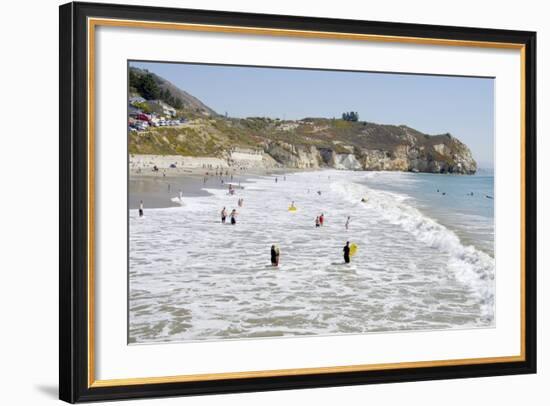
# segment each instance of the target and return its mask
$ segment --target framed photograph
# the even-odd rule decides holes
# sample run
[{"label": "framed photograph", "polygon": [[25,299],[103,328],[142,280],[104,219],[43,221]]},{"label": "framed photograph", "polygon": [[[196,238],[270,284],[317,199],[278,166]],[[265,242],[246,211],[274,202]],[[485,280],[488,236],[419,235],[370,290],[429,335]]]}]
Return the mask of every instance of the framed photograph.
[{"label": "framed photograph", "polygon": [[82,3],[70,3],[60,7],[60,397],[67,402],[288,389],[531,373],[536,373],[536,289],[535,32]]}]

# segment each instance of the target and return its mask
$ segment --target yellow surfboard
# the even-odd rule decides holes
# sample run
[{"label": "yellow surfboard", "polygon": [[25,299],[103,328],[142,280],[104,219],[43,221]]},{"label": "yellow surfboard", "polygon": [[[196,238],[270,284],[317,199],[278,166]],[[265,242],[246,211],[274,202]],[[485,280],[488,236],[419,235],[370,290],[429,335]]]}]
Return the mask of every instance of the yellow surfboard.
[{"label": "yellow surfboard", "polygon": [[358,249],[358,247],[355,243],[351,243],[353,244],[350,244],[350,256],[354,256],[356,253]]},{"label": "yellow surfboard", "polygon": [[296,212],[297,210],[297,208],[295,207],[289,206],[288,211],[291,212]]}]

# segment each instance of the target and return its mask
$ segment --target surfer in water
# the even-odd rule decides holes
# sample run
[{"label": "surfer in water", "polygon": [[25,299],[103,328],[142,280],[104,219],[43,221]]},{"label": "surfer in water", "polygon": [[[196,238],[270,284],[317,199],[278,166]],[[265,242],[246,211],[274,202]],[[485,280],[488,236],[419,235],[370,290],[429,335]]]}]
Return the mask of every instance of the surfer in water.
[{"label": "surfer in water", "polygon": [[227,214],[226,209],[224,206],[221,212],[221,222],[224,224],[226,220]]},{"label": "surfer in water", "polygon": [[236,216],[237,214],[236,209],[233,209],[230,215],[231,223],[233,225],[237,224],[236,223]]},{"label": "surfer in water", "polygon": [[141,199],[139,207],[139,217],[143,217],[144,212],[143,209],[143,202]]},{"label": "surfer in water", "polygon": [[320,223],[318,215],[315,219],[315,227],[320,227]]},{"label": "surfer in water", "polygon": [[322,213],[319,217],[319,222],[322,227],[324,223],[324,213]]},{"label": "surfer in water", "polygon": [[343,249],[344,255],[344,259],[345,263],[350,263],[350,250],[349,241],[347,241],[346,244]]},{"label": "surfer in water", "polygon": [[289,209],[291,210],[295,210],[296,208],[294,202],[295,201],[292,201],[290,206]]},{"label": "surfer in water", "polygon": [[346,221],[345,226],[346,230],[350,229],[349,228],[350,220],[351,219],[350,216],[348,216]]}]

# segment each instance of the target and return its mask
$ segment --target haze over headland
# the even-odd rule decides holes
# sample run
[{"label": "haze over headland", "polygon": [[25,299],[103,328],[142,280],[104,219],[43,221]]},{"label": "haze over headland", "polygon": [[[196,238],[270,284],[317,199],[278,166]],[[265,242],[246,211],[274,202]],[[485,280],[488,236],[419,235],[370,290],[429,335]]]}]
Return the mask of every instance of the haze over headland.
[{"label": "haze over headland", "polygon": [[493,167],[494,127],[494,79],[482,78],[352,72],[262,68],[188,64],[132,62],[131,66],[146,69],[168,80],[178,87],[188,92],[220,114],[238,118],[251,117],[264,117],[294,120],[310,117],[339,118],[343,111],[357,111],[361,121],[395,125],[406,125],[425,134],[439,134],[450,133],[469,147],[475,160],[484,168]]}]

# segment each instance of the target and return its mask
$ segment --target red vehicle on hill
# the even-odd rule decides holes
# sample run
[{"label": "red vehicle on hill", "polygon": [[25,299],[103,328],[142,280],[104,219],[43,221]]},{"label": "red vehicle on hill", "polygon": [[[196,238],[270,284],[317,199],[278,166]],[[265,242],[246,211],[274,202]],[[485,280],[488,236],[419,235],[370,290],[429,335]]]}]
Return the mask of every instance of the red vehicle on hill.
[{"label": "red vehicle on hill", "polygon": [[149,124],[151,124],[151,116],[144,113],[140,113],[135,116],[135,118],[138,120],[145,121]]}]

